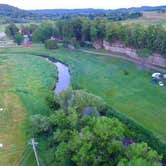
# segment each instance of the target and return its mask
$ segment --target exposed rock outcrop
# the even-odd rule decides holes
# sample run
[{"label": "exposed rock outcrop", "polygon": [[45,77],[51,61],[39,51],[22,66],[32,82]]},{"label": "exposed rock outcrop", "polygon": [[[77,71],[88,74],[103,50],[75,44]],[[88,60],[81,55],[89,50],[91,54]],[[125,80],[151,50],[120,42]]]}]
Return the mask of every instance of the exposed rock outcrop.
[{"label": "exposed rock outcrop", "polygon": [[127,47],[122,43],[118,42],[112,43],[106,42],[108,41],[103,41],[103,47],[106,51],[107,50],[111,51],[125,54],[131,58],[139,61],[143,61],[149,64],[150,64],[158,66],[165,68],[166,68],[166,59],[161,56],[160,54],[154,53],[150,56],[147,58],[143,58],[138,55],[136,49],[128,47]]},{"label": "exposed rock outcrop", "polygon": [[160,66],[164,68],[166,68],[166,59],[164,58],[159,54],[154,53],[153,55],[148,57],[146,61],[148,63],[155,65]]},{"label": "exposed rock outcrop", "polygon": [[93,42],[93,46],[95,49],[99,49],[103,48],[103,40],[97,40]]}]

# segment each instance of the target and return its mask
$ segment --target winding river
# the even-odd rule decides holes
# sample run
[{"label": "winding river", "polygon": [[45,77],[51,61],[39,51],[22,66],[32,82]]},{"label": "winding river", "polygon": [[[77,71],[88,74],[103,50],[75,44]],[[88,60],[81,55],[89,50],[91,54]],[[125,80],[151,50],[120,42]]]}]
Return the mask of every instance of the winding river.
[{"label": "winding river", "polygon": [[43,57],[48,61],[49,61],[49,62],[54,64],[56,69],[57,69],[58,74],[58,78],[56,82],[55,88],[54,89],[54,93],[56,94],[62,91],[63,90],[67,89],[70,85],[70,74],[68,66],[53,58],[52,57],[42,56]]}]

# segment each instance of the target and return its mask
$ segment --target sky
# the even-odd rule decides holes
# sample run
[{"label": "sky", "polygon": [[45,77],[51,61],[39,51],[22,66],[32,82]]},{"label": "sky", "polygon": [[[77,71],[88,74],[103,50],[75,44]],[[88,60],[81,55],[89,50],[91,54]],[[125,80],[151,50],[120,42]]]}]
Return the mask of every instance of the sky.
[{"label": "sky", "polygon": [[91,8],[108,9],[127,8],[131,7],[148,6],[155,6],[166,5],[166,0],[0,0],[0,4],[7,4],[23,9],[63,9],[82,8]]}]

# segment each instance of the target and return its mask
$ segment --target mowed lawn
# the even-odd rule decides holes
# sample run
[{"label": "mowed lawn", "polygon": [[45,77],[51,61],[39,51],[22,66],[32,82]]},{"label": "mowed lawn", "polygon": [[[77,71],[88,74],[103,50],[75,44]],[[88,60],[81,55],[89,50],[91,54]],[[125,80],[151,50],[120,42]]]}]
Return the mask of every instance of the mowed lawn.
[{"label": "mowed lawn", "polygon": [[38,55],[36,54],[44,54],[52,56],[63,61],[69,65],[72,77],[72,84],[74,88],[79,88],[84,89],[94,94],[102,97],[113,108],[126,114],[142,125],[146,128],[150,130],[158,137],[164,142],[166,142],[166,130],[165,126],[166,118],[166,87],[160,87],[151,83],[151,75],[154,71],[149,70],[137,65],[125,61],[103,56],[99,56],[82,53],[78,51],[71,51],[61,48],[57,50],[53,51],[46,50],[42,45],[35,45],[30,48],[21,48],[9,49],[5,52],[13,52]]},{"label": "mowed lawn", "polygon": [[[0,134],[0,143],[4,145],[3,149],[0,149],[0,166],[21,165],[28,165],[29,161],[33,162],[35,161],[33,157],[32,149],[28,143],[29,139],[26,134],[26,127],[25,122],[27,117],[31,116],[31,115],[40,113],[43,114],[47,114],[48,108],[45,99],[52,88],[54,84],[56,75],[54,66],[43,59],[39,57],[30,56],[22,55],[21,54],[17,55],[5,54],[1,53],[0,56],[0,107],[4,109],[0,111],[0,127],[1,125]],[[25,161],[25,157],[27,157],[31,152],[32,156]]]}]

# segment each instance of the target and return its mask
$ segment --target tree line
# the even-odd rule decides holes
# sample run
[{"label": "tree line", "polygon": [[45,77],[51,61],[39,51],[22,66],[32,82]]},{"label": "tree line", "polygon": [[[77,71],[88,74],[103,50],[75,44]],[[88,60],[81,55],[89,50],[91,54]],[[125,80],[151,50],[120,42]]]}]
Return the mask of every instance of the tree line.
[{"label": "tree line", "polygon": [[62,9],[42,10],[32,10],[30,11],[26,10],[22,10],[18,8],[8,5],[4,4],[0,4],[0,16],[5,19],[0,20],[0,22],[5,23],[12,23],[10,22],[17,23],[25,23],[33,21],[37,22],[41,22],[43,20],[51,20],[70,19],[73,17],[79,16],[82,17],[86,17],[92,20],[96,17],[107,18],[110,20],[112,20],[116,21],[130,19],[137,18],[142,16],[142,13],[138,11],[135,12],[131,11],[123,11],[117,10],[119,11],[114,10],[94,9]]},{"label": "tree line", "polygon": [[[119,41],[123,43],[127,46],[132,47],[139,50],[144,49],[159,53],[164,54],[166,53],[166,31],[164,27],[160,25],[151,25],[145,26],[141,24],[124,24],[117,22],[111,22],[106,19],[102,19],[98,17],[93,20],[91,20],[85,17],[77,17],[69,19],[61,20],[55,22],[51,21],[45,21],[38,25],[33,25],[33,31],[31,25],[27,26],[22,25],[21,30],[22,28],[22,33],[26,34],[31,35],[33,41],[38,42],[44,42],[52,37],[61,40],[65,43],[70,43],[76,46],[83,46],[87,42],[101,41],[105,40],[112,43],[113,42]],[[5,30],[9,29],[10,24]]]},{"label": "tree line", "polygon": [[163,54],[165,54],[166,52],[166,31],[164,27],[160,25],[151,25],[145,26],[141,24],[131,24],[131,25],[108,21],[107,19],[102,19],[99,17],[94,19],[93,21],[88,19],[88,18],[77,17],[72,19],[62,20],[57,21],[54,23],[44,23],[33,33],[34,40],[38,41],[42,41],[42,42],[47,39],[51,36],[55,36],[57,38],[61,39],[65,42],[70,42],[74,41],[73,45],[74,44],[79,45],[81,46],[85,44],[85,41],[93,42],[96,40],[105,40],[109,42],[121,41],[123,43],[127,46],[136,48],[137,49],[147,49],[151,51],[156,52]]}]

